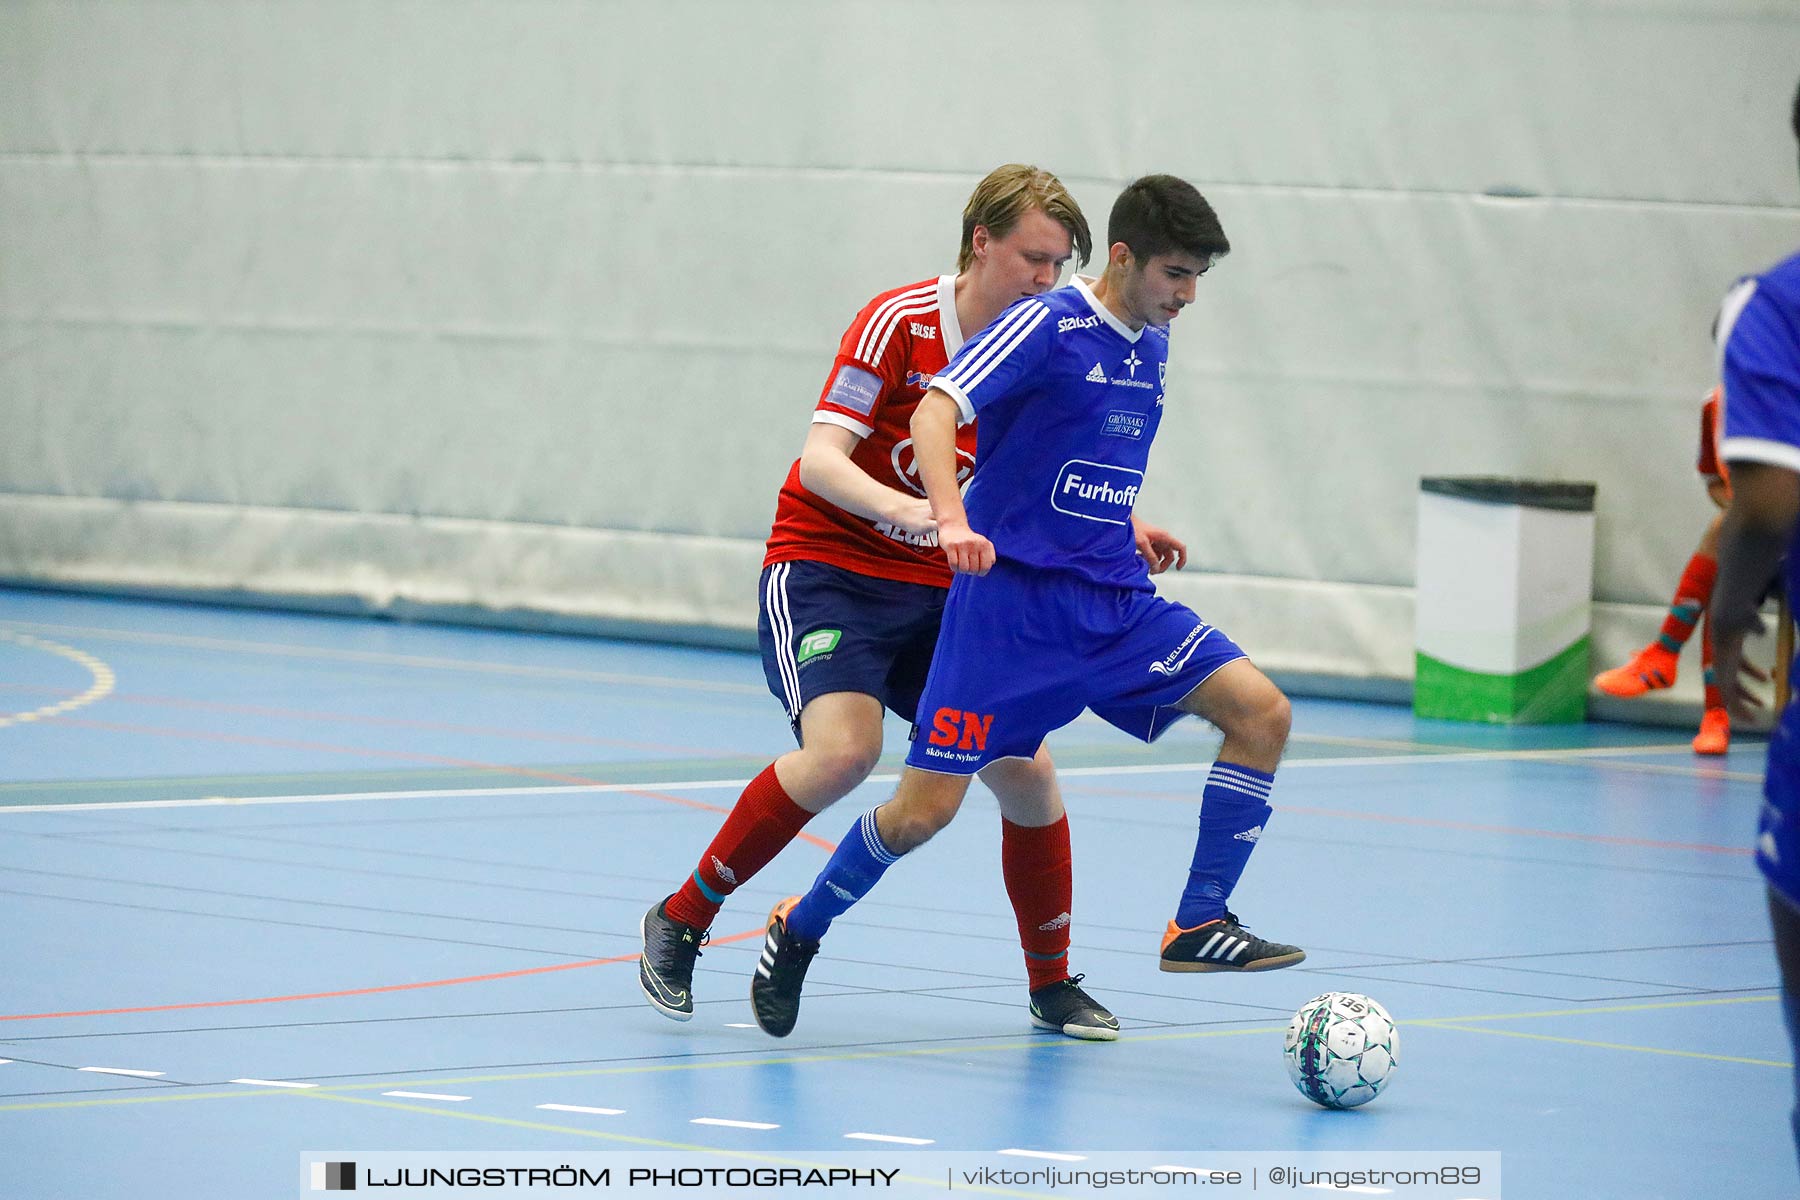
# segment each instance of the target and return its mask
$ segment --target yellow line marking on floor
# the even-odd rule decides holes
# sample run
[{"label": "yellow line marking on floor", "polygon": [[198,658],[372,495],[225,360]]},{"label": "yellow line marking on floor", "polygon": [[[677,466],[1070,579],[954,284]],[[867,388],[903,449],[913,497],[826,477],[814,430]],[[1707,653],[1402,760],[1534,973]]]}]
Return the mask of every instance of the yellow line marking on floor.
[{"label": "yellow line marking on floor", "polygon": [[7,641],[24,647],[54,654],[74,662],[86,669],[92,677],[92,683],[84,692],[59,702],[29,711],[0,715],[0,728],[60,716],[104,698],[115,689],[116,675],[105,662],[78,649],[27,634],[0,628],[0,641]]},{"label": "yellow line marking on floor", "polygon": [[[0,1112],[149,1103],[178,1100],[278,1095],[341,1096],[354,1092],[400,1088],[548,1080],[914,1058],[1041,1049],[1080,1053],[1090,1044],[1072,1039],[1047,1040],[1036,1035],[1025,1035],[1019,1040],[981,1044],[789,1055],[687,1063],[632,1064],[567,1070],[385,1080],[371,1083],[325,1084],[310,1092],[235,1091],[192,1093],[165,1091],[139,1096],[0,1104]],[[1489,1032],[1458,1027],[1485,1022],[1611,1014],[1630,1012],[1776,1002],[1777,994],[1696,999],[1452,1017],[1400,1020],[1401,1028],[1423,1027],[1453,1029],[1465,1032]],[[1286,1031],[1285,1023],[1236,1028],[1120,1035],[1118,1043],[1143,1043],[1270,1035]],[[1697,1054],[1693,1056],[1757,1065],[1792,1066],[1788,1064]],[[1597,1041],[1577,1044],[1666,1053],[1651,1047],[1612,1046]]]},{"label": "yellow line marking on floor", "polygon": [[1533,1040],[1586,1047],[1637,1052],[1658,1055],[1772,1067],[1791,1070],[1795,1064],[1789,1062],[1626,1044],[1540,1034],[1511,1030],[1466,1026],[1447,1021],[1433,1023],[1432,1028]]}]

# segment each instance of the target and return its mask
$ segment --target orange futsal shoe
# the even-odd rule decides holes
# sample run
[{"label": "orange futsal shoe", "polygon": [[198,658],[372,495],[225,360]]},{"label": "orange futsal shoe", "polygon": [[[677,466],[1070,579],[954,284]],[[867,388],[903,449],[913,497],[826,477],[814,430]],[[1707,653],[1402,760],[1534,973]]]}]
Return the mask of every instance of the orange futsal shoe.
[{"label": "orange futsal shoe", "polygon": [[1594,685],[1603,693],[1622,698],[1632,698],[1650,691],[1670,687],[1676,682],[1678,655],[1658,643],[1653,642],[1635,655],[1632,660],[1623,666],[1602,672],[1594,678]]},{"label": "orange futsal shoe", "polygon": [[1695,754],[1714,756],[1724,755],[1728,750],[1730,738],[1730,725],[1728,712],[1722,707],[1706,708],[1699,731],[1692,743]]}]

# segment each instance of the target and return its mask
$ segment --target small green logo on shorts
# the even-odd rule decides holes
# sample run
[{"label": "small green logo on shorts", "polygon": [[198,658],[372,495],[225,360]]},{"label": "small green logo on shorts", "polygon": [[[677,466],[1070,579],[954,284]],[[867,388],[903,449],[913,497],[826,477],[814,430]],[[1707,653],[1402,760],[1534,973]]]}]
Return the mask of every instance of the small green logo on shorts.
[{"label": "small green logo on shorts", "polygon": [[841,630],[833,629],[815,630],[801,638],[798,644],[797,664],[803,664],[815,656],[831,652],[837,645],[841,637]]}]

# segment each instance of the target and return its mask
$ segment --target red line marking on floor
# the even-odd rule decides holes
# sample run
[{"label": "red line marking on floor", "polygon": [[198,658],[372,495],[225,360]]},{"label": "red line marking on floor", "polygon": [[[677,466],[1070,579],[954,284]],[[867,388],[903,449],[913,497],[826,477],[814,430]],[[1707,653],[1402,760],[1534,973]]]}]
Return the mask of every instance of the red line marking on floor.
[{"label": "red line marking on floor", "polygon": [[[1475,832],[1482,832],[1643,848],[1682,850],[1748,858],[1754,852],[1748,847],[1668,841],[1632,837],[1484,824],[1436,818],[1416,817],[1391,814],[1366,813],[1281,803],[1274,805],[1276,811],[1333,817],[1347,820],[1417,826]],[[1065,785],[1070,791],[1106,795],[1145,797],[1147,793],[1081,785]],[[1153,797],[1184,800],[1188,797]]]},{"label": "red line marking on floor", "polygon": [[1279,805],[1276,810],[1373,822],[1423,826],[1477,832],[1483,832],[1644,848],[1682,850],[1730,856],[1747,857],[1753,853],[1749,847],[1680,842],[1621,836],[1517,827],[1384,814],[1356,813],[1339,810],[1301,806]]},{"label": "red line marking on floor", "polygon": [[[0,1015],[0,1021],[13,1021],[181,1011],[372,995],[509,979],[602,965],[637,961],[639,955],[631,954],[479,975],[316,993],[91,1010],[7,1015]],[[721,945],[765,936],[765,929],[760,928],[711,940],[711,944]]]}]

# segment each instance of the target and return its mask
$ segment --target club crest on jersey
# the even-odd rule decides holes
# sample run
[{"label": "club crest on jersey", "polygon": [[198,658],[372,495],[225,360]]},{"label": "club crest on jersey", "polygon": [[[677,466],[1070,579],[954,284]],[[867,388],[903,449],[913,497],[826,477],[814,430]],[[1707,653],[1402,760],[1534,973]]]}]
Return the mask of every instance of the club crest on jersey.
[{"label": "club crest on jersey", "polygon": [[[919,496],[927,496],[926,491],[919,479],[912,438],[907,438],[897,443],[890,454],[891,464],[900,483]],[[959,446],[957,450],[958,470],[957,478],[959,486],[966,486],[975,466],[975,459],[973,454]]]},{"label": "club crest on jersey", "polygon": [[1078,518],[1119,525],[1127,524],[1143,481],[1143,472],[1128,468],[1073,458],[1063,465],[1053,486],[1051,500],[1055,510]]}]

